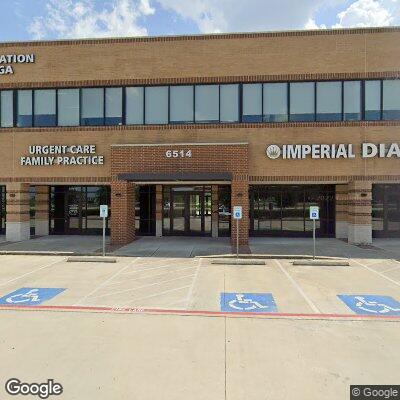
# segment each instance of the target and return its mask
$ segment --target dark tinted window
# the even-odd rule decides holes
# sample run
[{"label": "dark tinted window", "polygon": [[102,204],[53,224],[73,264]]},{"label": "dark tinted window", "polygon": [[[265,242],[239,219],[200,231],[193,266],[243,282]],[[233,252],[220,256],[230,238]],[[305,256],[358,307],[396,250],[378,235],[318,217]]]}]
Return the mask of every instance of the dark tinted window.
[{"label": "dark tinted window", "polygon": [[17,93],[18,97],[17,104],[18,113],[17,118],[17,127],[31,127],[33,122],[32,111],[32,90],[19,90]]},{"label": "dark tinted window", "polygon": [[227,85],[220,85],[220,122],[239,122],[239,84],[229,84]]},{"label": "dark tinted window", "polygon": [[243,110],[242,121],[251,123],[252,122],[262,122],[262,84],[243,84]]},{"label": "dark tinted window", "polygon": [[58,89],[58,126],[75,126],[79,125],[79,89]]},{"label": "dark tinted window", "polygon": [[377,80],[375,81],[365,81],[365,120],[381,120],[381,82]]},{"label": "dark tinted window", "polygon": [[96,125],[104,125],[104,92],[103,88],[92,88],[90,89],[82,89],[82,113],[81,124],[85,126]]},{"label": "dark tinted window", "polygon": [[131,124],[137,124],[141,125],[144,121],[144,87],[127,87],[126,90],[126,124],[130,125]]},{"label": "dark tinted window", "polygon": [[263,106],[264,122],[286,122],[288,119],[288,96],[287,83],[272,83],[268,84],[264,84],[263,99]]},{"label": "dark tinted window", "polygon": [[13,92],[14,91],[11,90],[7,91],[1,91],[0,94],[0,115],[1,119],[0,124],[1,127],[13,127]]},{"label": "dark tinted window", "polygon": [[146,119],[145,117],[146,124],[168,124],[168,87],[146,87],[145,92],[145,107]]},{"label": "dark tinted window", "polygon": [[400,80],[383,80],[383,120],[400,120]]},{"label": "dark tinted window", "polygon": [[298,121],[315,121],[315,92],[314,94],[315,86],[315,82],[304,82],[302,83],[290,83],[290,120],[295,122]]},{"label": "dark tinted window", "polygon": [[340,121],[342,118],[342,82],[317,82],[317,121]]},{"label": "dark tinted window", "polygon": [[361,81],[345,81],[343,84],[343,99],[344,103],[343,107],[344,111],[344,120],[361,120]]},{"label": "dark tinted window", "polygon": [[106,115],[105,116],[105,121],[106,125],[122,125],[122,88],[106,88],[105,93],[106,108],[105,111]]},{"label": "dark tinted window", "polygon": [[219,89],[218,85],[197,85],[195,88],[195,118],[196,122],[211,123],[215,123],[219,122]]},{"label": "dark tinted window", "polygon": [[38,127],[49,126],[56,126],[56,90],[34,90],[34,125]]},{"label": "dark tinted window", "polygon": [[194,116],[194,91],[193,86],[170,86],[170,123],[184,123],[193,122]]}]

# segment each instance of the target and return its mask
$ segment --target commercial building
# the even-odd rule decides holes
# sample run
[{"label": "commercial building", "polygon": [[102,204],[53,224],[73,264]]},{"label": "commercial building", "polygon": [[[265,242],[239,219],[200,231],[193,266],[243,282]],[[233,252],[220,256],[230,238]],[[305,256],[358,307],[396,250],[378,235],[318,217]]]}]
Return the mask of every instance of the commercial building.
[{"label": "commercial building", "polygon": [[231,218],[232,206],[242,206],[244,215],[239,228],[240,243],[247,244],[249,236],[311,236],[312,225],[308,213],[309,206],[318,205],[321,210],[316,232],[320,236],[348,239],[350,243],[371,243],[373,237],[400,237],[400,27],[356,29],[84,40],[0,44],[0,197],[1,229],[9,240],[26,240],[33,234],[100,234],[99,204],[110,204],[111,215],[107,226],[113,243],[125,244],[142,235],[175,235],[236,236],[236,225]]}]

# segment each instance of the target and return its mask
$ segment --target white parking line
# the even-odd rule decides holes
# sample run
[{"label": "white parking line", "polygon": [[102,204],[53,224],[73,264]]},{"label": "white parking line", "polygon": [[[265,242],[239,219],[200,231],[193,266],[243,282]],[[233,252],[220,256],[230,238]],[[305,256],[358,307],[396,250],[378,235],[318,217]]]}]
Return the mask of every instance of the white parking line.
[{"label": "white parking line", "polygon": [[305,293],[299,285],[293,278],[283,267],[279,261],[275,259],[276,260],[274,260],[280,269],[285,275],[296,289],[297,289],[300,294],[305,300],[312,310],[316,313],[321,313],[321,312],[318,308]]},{"label": "white parking line", "polygon": [[[168,290],[160,292],[147,296],[135,299],[126,303],[123,307],[125,307],[135,302],[147,299],[156,297],[169,293],[179,291],[185,289],[190,288],[190,285],[186,285],[188,286],[185,286]],[[139,304],[135,304],[135,306],[140,306]]]},{"label": "white parking line", "polygon": [[193,291],[195,284],[196,283],[200,268],[201,268],[203,259],[200,259],[198,263],[198,264],[193,281],[190,287],[190,289],[187,296],[186,303],[186,309],[190,309],[188,308],[192,306],[193,300],[192,302]]},{"label": "white parking line", "polygon": [[396,267],[392,267],[386,270],[380,272],[384,273],[382,274],[389,272],[400,268],[400,266],[394,266]]},{"label": "white parking line", "polygon": [[137,258],[136,258],[131,262],[130,263],[119,270],[97,287],[79,300],[79,301],[74,304],[75,306],[82,305],[82,301],[83,303],[84,301],[95,293],[102,288],[107,285],[107,283],[114,279],[118,275],[125,270],[129,268],[141,258],[139,257]]},{"label": "white parking line", "polygon": [[124,275],[123,276],[132,274],[140,272],[155,270],[157,269],[170,268],[176,266],[173,264],[168,264],[166,265],[159,266],[157,267],[149,268],[145,268],[138,270],[127,272],[120,275]]},{"label": "white parking line", "polygon": [[361,266],[374,273],[391,282],[398,286],[400,286],[400,282],[397,281],[386,276],[382,273],[374,270],[375,269],[370,268],[367,266],[353,259],[352,261]]},{"label": "white parking line", "polygon": [[187,278],[196,276],[193,274],[191,275],[186,275],[181,277],[154,283],[149,284],[133,288],[118,291],[98,296],[92,297],[91,298],[91,299],[95,299],[107,297],[115,295],[129,292],[134,291],[145,288],[159,285]]},{"label": "white parking line", "polygon": [[45,265],[41,267],[26,273],[16,277],[8,281],[0,283],[0,287],[3,286],[5,286],[24,277],[39,271],[54,265],[61,262],[65,261],[66,258],[62,258],[64,259],[54,261]]},{"label": "white parking line", "polygon": [[133,282],[138,280],[152,278],[173,273],[196,268],[196,266],[192,266],[194,267],[187,267],[175,270],[169,271],[154,275],[149,275],[133,278],[124,279],[123,281],[118,281],[109,283],[107,286],[108,287],[118,284],[129,282]]}]

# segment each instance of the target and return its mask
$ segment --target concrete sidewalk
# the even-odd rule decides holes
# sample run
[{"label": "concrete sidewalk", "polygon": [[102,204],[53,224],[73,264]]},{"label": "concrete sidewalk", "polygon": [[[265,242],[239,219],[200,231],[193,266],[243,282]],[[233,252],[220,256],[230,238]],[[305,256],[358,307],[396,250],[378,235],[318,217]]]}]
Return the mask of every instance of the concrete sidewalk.
[{"label": "concrete sidewalk", "polygon": [[[123,246],[110,246],[108,236],[106,240],[108,254],[117,256],[146,257],[178,257],[189,258],[199,256],[213,256],[232,255],[236,249],[231,247],[230,238],[191,237],[140,237],[130,244]],[[0,252],[14,252],[39,253],[44,252],[73,253],[77,255],[97,255],[101,253],[102,241],[102,236],[55,236],[35,237],[28,241],[14,243],[6,242],[4,236],[0,236]],[[350,245],[344,241],[332,238],[317,239],[316,250],[317,256],[322,257],[354,258],[367,259],[400,259],[400,239],[375,239],[373,245],[363,247]],[[312,238],[284,238],[254,237],[249,239],[249,245],[246,249],[242,249],[242,254],[248,257],[255,256],[278,257],[312,256],[313,248]]]}]

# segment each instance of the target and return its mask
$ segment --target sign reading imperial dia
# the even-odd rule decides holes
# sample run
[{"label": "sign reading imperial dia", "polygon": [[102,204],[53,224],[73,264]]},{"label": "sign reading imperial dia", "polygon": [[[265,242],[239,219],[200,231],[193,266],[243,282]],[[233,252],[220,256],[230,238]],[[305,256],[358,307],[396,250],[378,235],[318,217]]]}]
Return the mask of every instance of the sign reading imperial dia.
[{"label": "sign reading imperial dia", "polygon": [[35,54],[0,54],[0,75],[10,75],[14,74],[14,68],[16,64],[26,64],[35,63]]}]

